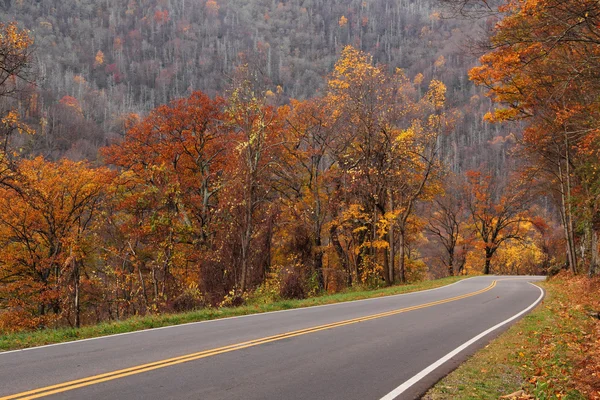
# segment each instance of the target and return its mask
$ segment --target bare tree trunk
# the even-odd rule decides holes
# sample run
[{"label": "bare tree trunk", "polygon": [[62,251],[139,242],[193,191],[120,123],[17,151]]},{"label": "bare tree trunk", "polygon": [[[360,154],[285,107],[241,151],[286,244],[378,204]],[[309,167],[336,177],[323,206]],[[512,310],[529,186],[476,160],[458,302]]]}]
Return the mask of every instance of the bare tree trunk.
[{"label": "bare tree trunk", "polygon": [[249,254],[253,230],[253,210],[254,202],[253,185],[255,181],[252,175],[247,183],[247,191],[245,201],[244,231],[241,240],[241,250],[242,254],[241,267],[241,273],[240,288],[242,294],[246,291],[247,286],[249,263]]},{"label": "bare tree trunk", "polygon": [[147,291],[142,272],[141,267],[140,265],[137,266],[138,272],[138,276],[140,281],[140,285],[141,285],[144,303],[144,305],[148,310],[148,298]]},{"label": "bare tree trunk", "polygon": [[320,233],[315,237],[315,245],[313,263],[314,261],[314,267],[317,278],[318,286],[319,290],[323,290],[324,288],[323,262],[323,252],[321,248],[322,244]]},{"label": "bare tree trunk", "polygon": [[393,224],[390,224],[388,235],[389,251],[388,267],[386,279],[388,285],[392,285],[394,282],[395,276],[395,260],[396,256],[395,251],[395,235],[394,228]]},{"label": "bare tree trunk", "polygon": [[375,257],[376,259],[376,252],[374,244],[377,239],[377,219],[378,221],[377,212],[377,208],[375,205],[373,208],[372,223],[371,227],[372,227],[370,242],[369,256],[371,257],[371,262],[374,263],[376,262]]},{"label": "bare tree trunk", "polygon": [[[563,228],[564,235],[565,237],[566,249],[567,263],[570,269],[573,264],[571,246],[567,215],[566,201],[564,193],[561,187],[561,209],[560,211]],[[561,181],[561,186],[564,187],[563,183]]]},{"label": "bare tree trunk", "polygon": [[342,267],[348,274],[348,284],[351,285],[352,283],[352,275],[348,265],[349,263],[345,253],[341,244],[339,238],[337,231],[337,225],[332,224],[329,230],[330,236],[331,241],[338,257]]},{"label": "bare tree trunk", "polygon": [[[136,268],[137,268],[139,281],[142,291],[142,296],[146,310],[148,309],[148,297],[147,290],[142,272],[142,265],[144,264],[136,263],[138,264],[131,267]],[[131,252],[136,257],[136,253],[133,246],[129,240],[127,243]],[[122,266],[125,267],[125,264]]]},{"label": "bare tree trunk", "polygon": [[577,257],[575,247],[574,233],[572,213],[572,201],[571,188],[570,165],[570,156],[569,145],[568,140],[566,132],[565,134],[566,175],[567,197],[567,202],[566,206],[567,212],[566,216],[567,218],[568,232],[569,236],[568,240],[570,249],[572,262],[571,267],[572,272],[575,274],[577,273]]},{"label": "bare tree trunk", "polygon": [[405,234],[402,229],[399,232],[399,274],[400,282],[404,283],[406,282],[405,263]]},{"label": "bare tree trunk", "polygon": [[462,250],[459,257],[458,258],[458,262],[457,275],[461,275],[464,269],[464,267],[466,263],[466,258],[465,253],[466,255],[466,246],[467,245],[463,244]]},{"label": "bare tree trunk", "polygon": [[[390,253],[388,249],[387,248],[384,252],[383,256],[383,274],[384,280],[386,285],[390,286],[389,277],[390,260],[389,253]],[[389,232],[388,235],[389,237]]]},{"label": "bare tree trunk", "polygon": [[314,267],[318,282],[319,290],[323,290],[325,286],[323,271],[323,261],[322,238],[322,227],[321,202],[319,190],[319,186],[318,161],[312,163],[315,167],[312,175],[315,176],[315,182],[312,189],[314,201],[313,226],[314,244],[315,248],[313,250],[313,259]]},{"label": "bare tree trunk", "polygon": [[600,213],[597,211],[594,203],[591,207],[591,225],[590,223],[591,231],[591,252],[590,265],[588,273],[591,278],[598,273],[599,260],[598,247],[598,232],[600,229]]},{"label": "bare tree trunk", "polygon": [[80,271],[79,264],[74,256],[72,262],[73,268],[74,290],[74,301],[75,323],[75,327],[78,328],[80,327]]},{"label": "bare tree trunk", "polygon": [[[393,220],[389,222],[389,230],[388,234],[389,250],[388,274],[386,278],[388,285],[392,285],[394,283],[395,251],[394,222]],[[389,190],[389,212],[393,212],[394,208],[393,194]]]},{"label": "bare tree trunk", "polygon": [[359,270],[360,268],[364,268],[364,262],[365,250],[363,249],[362,248],[356,258],[356,262],[352,263],[351,264],[351,279],[349,283],[351,287],[353,283],[356,284],[359,282]]},{"label": "bare tree trunk", "polygon": [[598,268],[598,231],[592,227],[591,238],[591,255],[589,271],[589,276],[592,277],[595,275]]},{"label": "bare tree trunk", "polygon": [[152,275],[154,294],[154,300],[155,302],[158,300],[159,296],[158,281],[156,273],[156,267],[154,264],[152,267]]},{"label": "bare tree trunk", "polygon": [[249,247],[250,243],[251,227],[249,223],[243,236],[241,249],[242,255],[241,266],[241,270],[240,289],[243,294],[246,289],[247,283],[247,279],[249,264]]},{"label": "bare tree trunk", "polygon": [[163,264],[163,274],[160,292],[160,296],[164,299],[167,294],[167,282],[170,272],[170,265],[172,256],[173,236],[173,230],[169,230],[168,244],[165,250],[165,260]]},{"label": "bare tree trunk", "polygon": [[569,190],[570,183],[569,176],[564,174],[561,161],[558,165],[559,171],[559,176],[561,188],[561,215],[565,234],[567,255],[567,261],[572,272],[576,270],[576,257],[573,236],[572,217],[571,219],[569,202],[570,200],[570,188]]}]

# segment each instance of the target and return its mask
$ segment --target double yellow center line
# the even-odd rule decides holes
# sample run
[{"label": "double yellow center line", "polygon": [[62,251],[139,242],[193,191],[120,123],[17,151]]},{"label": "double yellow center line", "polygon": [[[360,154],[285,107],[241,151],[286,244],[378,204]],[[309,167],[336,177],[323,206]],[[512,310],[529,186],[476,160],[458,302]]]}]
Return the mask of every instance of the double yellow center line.
[{"label": "double yellow center line", "polygon": [[446,299],[390,311],[342,321],[313,327],[289,332],[230,345],[149,363],[105,373],[19,393],[0,398],[0,400],[18,400],[34,399],[64,392],[96,384],[171,366],[217,355],[294,337],[357,323],[395,315],[451,302],[474,296],[493,289],[498,281],[493,281],[488,287],[474,292]]}]

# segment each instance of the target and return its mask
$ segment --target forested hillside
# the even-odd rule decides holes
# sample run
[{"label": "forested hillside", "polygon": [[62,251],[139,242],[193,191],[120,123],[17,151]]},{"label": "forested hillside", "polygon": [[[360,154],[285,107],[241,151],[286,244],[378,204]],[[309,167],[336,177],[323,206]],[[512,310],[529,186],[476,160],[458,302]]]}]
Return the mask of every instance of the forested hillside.
[{"label": "forested hillside", "polygon": [[[210,311],[247,304],[241,313],[257,305],[344,291],[372,289],[439,277],[472,274],[580,275],[570,283],[576,288],[552,313],[571,321],[595,318],[600,258],[600,2],[594,0],[275,0],[2,0],[0,10],[0,334],[71,326],[68,337],[78,337],[82,325],[205,308]],[[577,361],[583,380],[572,379],[586,393],[593,393],[593,353]],[[540,371],[528,379],[539,395],[565,395]],[[543,359],[560,359],[547,350],[547,330],[532,332],[543,344]],[[569,340],[594,342],[590,328],[579,329]],[[579,375],[562,361],[556,376]],[[531,372],[547,370],[523,364],[521,348],[517,361]],[[552,319],[551,326],[576,326]],[[477,46],[467,46],[468,37],[476,39]]]},{"label": "forested hillside", "polygon": [[448,104],[460,114],[454,130],[441,138],[443,154],[456,172],[479,166],[484,159],[491,161],[499,171],[512,140],[506,132],[482,122],[482,115],[490,109],[490,104],[468,80],[467,71],[475,62],[475,57],[464,52],[465,37],[475,31],[475,24],[455,19],[443,19],[437,0],[340,0],[324,1],[218,0],[199,1],[131,0],[84,1],[66,0],[17,1],[7,0],[2,15],[4,21],[16,20],[35,37],[36,97],[27,111],[27,122],[41,134],[30,138],[23,146],[25,152],[57,159],[64,155],[72,159],[96,159],[98,148],[123,132],[123,121],[129,113],[143,114],[155,107],[199,89],[211,95],[224,93],[237,66],[248,62],[260,70],[265,87],[273,91],[280,87],[279,102],[309,98],[323,91],[326,79],[344,46],[350,44],[372,55],[374,62],[385,64],[390,72],[400,67],[424,89],[433,77],[442,81],[448,86]]},{"label": "forested hillside", "polygon": [[[520,50],[521,7],[511,2],[499,11],[488,7],[484,19],[444,19],[435,1],[173,1],[44,1],[6,1],[0,31],[0,135],[0,330],[14,331],[64,325],[72,326],[142,314],[239,304],[254,298],[297,298],[359,286],[370,288],[462,273],[544,273],[568,267],[574,272],[597,272],[596,140],[593,119],[597,104],[584,94],[593,87],[595,74],[572,77],[562,58],[531,72],[535,59],[519,64],[541,44]],[[461,45],[480,28],[493,40],[479,64]],[[556,97],[552,83],[554,69],[578,84],[572,97]],[[531,1],[549,15],[540,24],[553,20],[555,11]],[[473,1],[447,0],[467,9]],[[591,59],[583,57],[579,65],[584,72]]]}]

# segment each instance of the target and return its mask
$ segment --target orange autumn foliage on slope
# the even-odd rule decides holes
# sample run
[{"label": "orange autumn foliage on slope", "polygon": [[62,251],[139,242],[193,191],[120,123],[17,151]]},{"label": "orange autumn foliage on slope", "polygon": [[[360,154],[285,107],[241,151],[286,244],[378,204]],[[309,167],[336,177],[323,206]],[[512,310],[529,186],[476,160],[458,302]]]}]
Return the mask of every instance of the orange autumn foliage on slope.
[{"label": "orange autumn foliage on slope", "polygon": [[546,305],[555,322],[553,328],[542,331],[537,330],[529,333],[529,339],[536,346],[527,365],[523,365],[529,383],[533,387],[537,387],[540,393],[556,393],[563,396],[571,390],[576,390],[588,399],[600,399],[600,323],[599,319],[600,305],[600,279],[573,275],[569,273],[562,273],[549,282],[556,297]]},{"label": "orange autumn foliage on slope", "polygon": [[[488,115],[488,119],[497,121],[522,120],[526,123],[521,144],[521,155],[555,199],[559,210],[565,238],[568,267],[574,272],[586,271],[593,275],[597,273],[599,264],[598,247],[600,212],[600,202],[597,167],[600,153],[599,107],[600,77],[596,62],[600,54],[600,4],[592,0],[508,0],[498,9],[502,18],[494,28],[486,54],[481,57],[482,65],[469,71],[471,79],[489,89],[488,95],[499,107]],[[578,252],[578,246],[584,247],[582,252]]]},{"label": "orange autumn foliage on slope", "polygon": [[[67,161],[18,160],[10,167],[11,181],[0,185],[5,201],[0,201],[0,239],[7,250],[0,258],[0,327],[3,331],[32,329],[50,326],[84,324],[145,314],[189,310],[201,307],[240,304],[267,287],[282,298],[301,297],[357,285],[375,287],[425,278],[430,271],[418,248],[430,238],[424,231],[434,202],[452,189],[443,183],[447,173],[439,153],[440,138],[451,130],[455,120],[446,103],[446,86],[439,80],[408,79],[401,70],[390,71],[383,65],[374,65],[370,55],[347,46],[330,76],[328,90],[323,96],[275,108],[274,103],[282,90],[271,91],[262,83],[260,73],[247,63],[238,69],[226,98],[211,98],[200,91],[157,108],[145,116],[130,115],[124,118],[124,137],[101,151],[109,170]],[[474,242],[473,225],[467,222],[470,210],[466,205],[456,210],[456,222],[461,230],[448,242],[449,260],[457,254],[457,269],[445,267],[440,275],[464,271],[466,244]],[[65,210],[86,190],[91,190],[86,201],[64,219]],[[485,266],[471,263],[468,270],[481,271]]]},{"label": "orange autumn foliage on slope", "polygon": [[90,286],[94,278],[93,257],[97,251],[91,229],[100,210],[105,188],[110,185],[111,173],[104,169],[92,169],[84,164],[64,160],[56,164],[37,159],[20,161],[17,171],[19,186],[15,188],[0,187],[0,244],[3,250],[0,255],[0,296],[4,311],[0,313],[0,329],[9,331],[42,326],[51,326],[58,320],[78,326],[83,294],[82,286]]}]

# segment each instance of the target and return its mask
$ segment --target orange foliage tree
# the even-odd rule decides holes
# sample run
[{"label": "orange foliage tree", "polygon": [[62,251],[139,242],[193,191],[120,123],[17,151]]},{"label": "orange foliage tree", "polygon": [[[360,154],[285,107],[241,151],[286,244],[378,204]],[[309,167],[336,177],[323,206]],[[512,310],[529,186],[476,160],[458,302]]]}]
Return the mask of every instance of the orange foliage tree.
[{"label": "orange foliage tree", "polygon": [[286,122],[286,127],[283,131],[281,156],[279,160],[280,169],[275,170],[276,177],[275,182],[276,187],[281,194],[282,214],[288,225],[294,225],[293,229],[288,229],[285,251],[288,261],[297,262],[312,269],[316,276],[318,289],[325,288],[323,265],[325,238],[325,226],[329,220],[332,207],[337,207],[332,183],[337,171],[334,155],[338,153],[339,143],[335,140],[337,125],[330,117],[333,111],[330,103],[320,97],[302,102],[293,100],[289,108],[285,107],[279,111]]},{"label": "orange foliage tree", "polygon": [[492,270],[492,258],[503,244],[513,241],[524,241],[527,230],[529,198],[527,193],[526,182],[514,179],[508,184],[503,184],[495,177],[490,174],[485,174],[480,171],[467,171],[466,202],[471,217],[473,229],[485,253],[484,274],[490,274]]},{"label": "orange foliage tree", "polygon": [[[158,108],[141,121],[134,120],[123,141],[102,150],[106,161],[123,169],[115,194],[114,215],[109,215],[110,225],[115,240],[110,244],[108,255],[113,271],[113,285],[122,285],[124,312],[132,306],[132,311],[162,306],[175,300],[176,294],[202,280],[202,271],[218,259],[216,237],[216,220],[218,212],[218,194],[223,187],[226,153],[227,129],[222,126],[222,99],[213,100],[198,91],[189,97]],[[139,299],[134,299],[132,293],[138,293]]]},{"label": "orange foliage tree", "polygon": [[[590,256],[590,274],[595,272],[598,261],[598,244],[599,218],[598,188],[594,165],[598,162],[599,137],[598,124],[600,77],[595,64],[600,51],[600,34],[597,29],[600,19],[600,4],[591,0],[530,0],[518,1],[508,0],[498,9],[505,17],[496,25],[488,52],[481,58],[482,66],[474,68],[470,74],[474,81],[489,88],[489,96],[503,106],[488,117],[495,120],[525,119],[529,122],[523,138],[525,155],[537,170],[545,173],[544,180],[557,195],[566,243],[567,263],[575,273],[578,269],[577,240]],[[577,226],[584,227],[585,234],[577,238]]]},{"label": "orange foliage tree", "polygon": [[18,188],[0,188],[0,238],[3,250],[0,256],[0,301],[7,312],[0,314],[0,328],[12,330],[20,328],[20,324],[30,327],[47,326],[59,318],[79,327],[82,294],[81,283],[90,279],[90,258],[95,251],[92,245],[93,238],[91,228],[103,201],[104,188],[110,183],[111,174],[106,169],[91,169],[85,164],[64,160],[56,164],[37,159],[18,162]]}]

